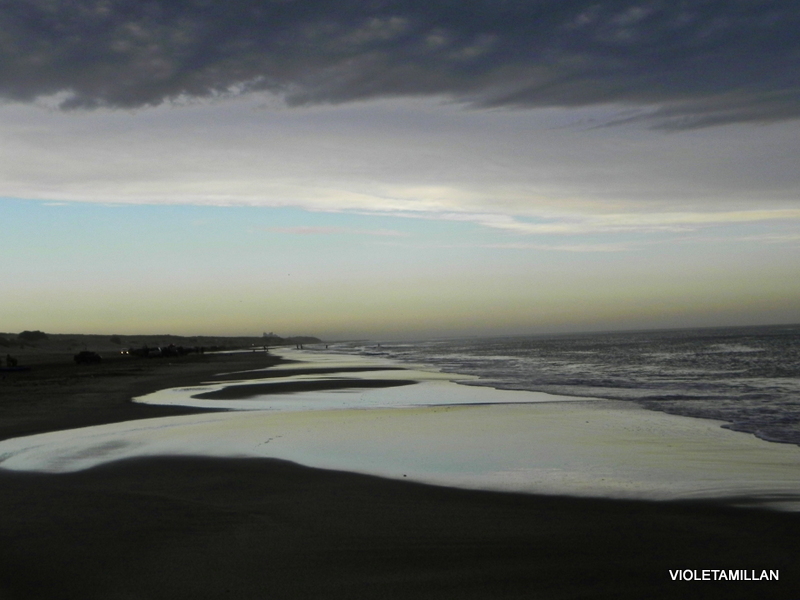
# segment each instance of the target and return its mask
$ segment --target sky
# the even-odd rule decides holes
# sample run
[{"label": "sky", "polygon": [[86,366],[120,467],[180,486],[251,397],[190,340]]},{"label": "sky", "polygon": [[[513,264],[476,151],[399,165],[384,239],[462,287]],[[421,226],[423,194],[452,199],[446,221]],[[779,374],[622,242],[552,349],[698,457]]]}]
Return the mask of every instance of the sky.
[{"label": "sky", "polygon": [[800,5],[791,0],[593,1],[553,0],[228,0],[5,0],[0,15],[0,331],[41,330],[54,333],[168,333],[186,335],[315,335],[325,339],[394,339],[787,323],[800,323]]}]

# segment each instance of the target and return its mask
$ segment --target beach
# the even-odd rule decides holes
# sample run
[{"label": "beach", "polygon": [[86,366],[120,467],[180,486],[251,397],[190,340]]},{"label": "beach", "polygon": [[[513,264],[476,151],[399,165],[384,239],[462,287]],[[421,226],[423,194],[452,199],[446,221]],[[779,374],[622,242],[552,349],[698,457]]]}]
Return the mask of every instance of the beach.
[{"label": "beach", "polygon": [[[643,598],[797,598],[796,549],[800,523],[797,513],[731,506],[723,499],[656,501],[476,490],[335,470],[313,468],[274,458],[175,455],[131,458],[103,463],[88,469],[57,473],[2,470],[2,598],[319,598]],[[168,388],[203,387],[213,375],[265,368],[275,371],[289,367],[270,355],[249,352],[188,357],[186,361],[113,362],[96,371],[55,364],[3,381],[1,440],[73,428],[193,414],[222,415],[210,408],[133,403],[129,399]],[[779,581],[672,581],[670,570],[779,570]],[[295,364],[293,391],[323,392],[310,376]],[[384,385],[402,379],[400,373],[390,380],[381,372],[375,389],[404,391],[407,386]],[[341,389],[346,387],[347,373],[338,372]]]}]

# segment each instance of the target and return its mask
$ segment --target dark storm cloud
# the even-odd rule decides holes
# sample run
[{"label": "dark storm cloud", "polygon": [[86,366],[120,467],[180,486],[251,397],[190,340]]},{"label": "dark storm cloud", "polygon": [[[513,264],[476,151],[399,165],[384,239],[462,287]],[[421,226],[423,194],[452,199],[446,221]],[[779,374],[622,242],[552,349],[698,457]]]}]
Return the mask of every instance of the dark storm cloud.
[{"label": "dark storm cloud", "polygon": [[665,0],[661,1],[479,0],[328,0],[4,0],[0,5],[0,96],[25,101],[60,92],[69,93],[63,107],[141,107],[169,100],[266,89],[282,95],[289,104],[332,103],[391,96],[440,95],[478,106],[544,107],[621,103],[644,110],[637,118],[656,118],[662,127],[692,127],[742,121],[773,121],[800,117],[800,5],[794,0]]}]

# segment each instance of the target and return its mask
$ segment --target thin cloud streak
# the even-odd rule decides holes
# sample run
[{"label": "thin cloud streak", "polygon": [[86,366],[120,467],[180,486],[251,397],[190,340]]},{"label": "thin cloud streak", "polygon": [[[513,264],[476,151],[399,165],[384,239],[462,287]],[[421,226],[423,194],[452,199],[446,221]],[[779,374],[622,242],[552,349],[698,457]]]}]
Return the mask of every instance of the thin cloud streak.
[{"label": "thin cloud streak", "polygon": [[331,226],[299,226],[297,227],[273,227],[263,229],[272,233],[278,233],[296,235],[358,235],[388,237],[408,237],[409,234],[393,230],[383,229],[362,229]]},{"label": "thin cloud streak", "polygon": [[591,253],[602,252],[616,253],[619,252],[628,252],[634,249],[634,245],[630,244],[611,243],[609,244],[554,244],[516,243],[503,243],[501,244],[488,244],[479,246],[483,248],[522,250],[536,250],[558,252]]},{"label": "thin cloud streak", "polygon": [[720,243],[741,242],[762,244],[775,245],[785,245],[789,246],[800,247],[800,233],[789,233],[785,234],[777,233],[760,234],[725,237],[715,236],[695,236],[681,240],[697,243]]},{"label": "thin cloud streak", "polygon": [[586,253],[618,253],[631,251],[644,244],[610,243],[601,243],[593,244],[589,243],[559,244],[520,242],[478,244],[466,243],[455,244],[441,243],[413,243],[385,242],[380,245],[384,246],[433,250],[451,249],[462,250],[480,249],[501,250],[516,250],[520,251],[533,250],[549,252]]},{"label": "thin cloud streak", "polygon": [[[800,209],[774,209],[764,210],[716,212],[628,214],[593,215],[587,214],[554,216],[552,212],[538,217],[529,212],[524,218],[539,218],[548,221],[535,223],[520,220],[519,216],[504,214],[481,214],[452,212],[444,213],[394,212],[394,216],[470,222],[489,228],[525,235],[547,234],[560,235],[603,233],[691,232],[707,227],[736,224],[753,224],[772,221],[793,222],[800,224]],[[377,211],[368,214],[386,214]]]}]

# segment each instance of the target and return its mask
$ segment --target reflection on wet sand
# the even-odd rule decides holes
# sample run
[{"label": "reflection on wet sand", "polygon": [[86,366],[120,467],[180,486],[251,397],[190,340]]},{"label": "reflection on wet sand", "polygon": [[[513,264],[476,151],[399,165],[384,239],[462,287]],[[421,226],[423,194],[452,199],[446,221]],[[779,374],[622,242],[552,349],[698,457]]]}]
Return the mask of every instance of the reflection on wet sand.
[{"label": "reflection on wet sand", "polygon": [[[752,436],[722,429],[717,421],[693,419],[644,410],[630,403],[554,396],[541,393],[508,391],[453,383],[453,376],[410,369],[398,370],[390,364],[312,354],[309,362],[281,366],[278,378],[274,371],[228,374],[202,386],[164,390],[139,399],[140,403],[175,403],[230,411],[121,423],[0,441],[1,466],[8,469],[60,472],[73,471],[122,458],[164,455],[244,456],[280,458],[311,466],[366,473],[454,486],[557,494],[664,499],[742,497],[772,501],[779,496],[787,508],[800,496],[800,485],[795,476],[800,465],[800,448],[764,442]],[[253,383],[267,373],[268,382]]]}]

